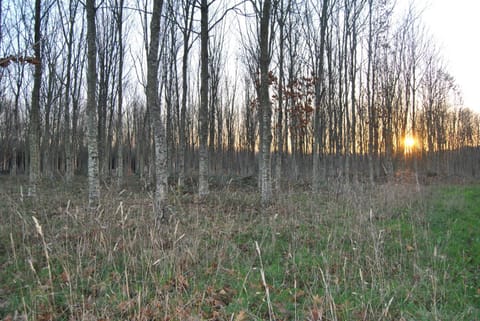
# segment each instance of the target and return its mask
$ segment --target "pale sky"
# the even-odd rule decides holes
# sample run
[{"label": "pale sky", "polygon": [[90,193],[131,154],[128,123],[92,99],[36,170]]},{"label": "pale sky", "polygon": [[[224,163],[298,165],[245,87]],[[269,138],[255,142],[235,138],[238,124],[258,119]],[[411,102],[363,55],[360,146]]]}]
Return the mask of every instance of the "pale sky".
[{"label": "pale sky", "polygon": [[480,0],[415,0],[414,2],[418,10],[425,8],[422,17],[425,24],[429,31],[433,36],[435,41],[439,46],[446,63],[449,71],[456,80],[463,94],[464,101],[464,105],[480,113],[480,4]]}]

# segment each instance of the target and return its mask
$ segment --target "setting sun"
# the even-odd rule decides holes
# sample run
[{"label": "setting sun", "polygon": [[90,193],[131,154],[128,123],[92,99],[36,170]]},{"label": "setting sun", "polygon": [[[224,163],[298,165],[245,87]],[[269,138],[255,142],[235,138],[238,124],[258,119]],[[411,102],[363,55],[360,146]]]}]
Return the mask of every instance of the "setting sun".
[{"label": "setting sun", "polygon": [[406,136],[404,140],[404,142],[405,152],[407,153],[412,151],[416,143],[415,140],[415,138],[411,136]]}]

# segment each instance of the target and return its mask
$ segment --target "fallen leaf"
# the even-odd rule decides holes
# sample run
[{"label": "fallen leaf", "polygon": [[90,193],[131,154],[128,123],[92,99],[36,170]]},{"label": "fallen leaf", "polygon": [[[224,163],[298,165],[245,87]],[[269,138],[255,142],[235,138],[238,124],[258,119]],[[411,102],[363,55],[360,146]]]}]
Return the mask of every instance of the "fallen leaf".
[{"label": "fallen leaf", "polygon": [[8,315],[4,318],[3,317],[2,321],[13,321],[13,318],[10,314]]},{"label": "fallen leaf", "polygon": [[305,291],[301,290],[298,290],[296,291],[294,296],[296,300],[297,300],[302,297],[305,296]]},{"label": "fallen leaf", "polygon": [[130,299],[132,300],[127,300],[120,302],[117,306],[118,310],[123,313],[125,313],[129,311],[130,310],[135,307],[135,303],[134,299]]},{"label": "fallen leaf", "polygon": [[50,312],[44,312],[37,316],[37,320],[40,321],[50,321],[54,320],[54,317],[52,313]]},{"label": "fallen leaf", "polygon": [[176,284],[176,289],[180,291],[185,291],[188,289],[189,285],[189,283],[186,277],[181,274],[178,274],[176,279],[175,286]]},{"label": "fallen leaf", "polygon": [[64,283],[69,283],[70,281],[70,277],[67,271],[63,271],[61,275],[60,276],[60,277]]},{"label": "fallen leaf", "polygon": [[236,316],[234,320],[235,321],[245,321],[249,318],[248,317],[247,313],[243,310],[241,310]]},{"label": "fallen leaf", "polygon": [[315,307],[311,310],[311,316],[310,320],[313,321],[322,321],[323,319],[323,309],[319,309]]},{"label": "fallen leaf", "polygon": [[324,300],[323,297],[317,296],[319,295],[314,295],[312,299],[314,305],[322,305]]}]

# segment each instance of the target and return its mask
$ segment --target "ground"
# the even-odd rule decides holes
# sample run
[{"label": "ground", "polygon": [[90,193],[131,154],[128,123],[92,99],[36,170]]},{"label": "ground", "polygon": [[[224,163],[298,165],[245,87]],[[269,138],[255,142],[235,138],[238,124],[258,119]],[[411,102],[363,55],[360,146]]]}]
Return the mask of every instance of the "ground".
[{"label": "ground", "polygon": [[102,206],[94,213],[87,211],[86,179],[78,178],[70,187],[59,181],[43,180],[38,200],[26,198],[26,179],[0,176],[0,320],[332,320],[480,320],[480,185],[446,184],[416,187],[413,183],[383,184],[375,187],[360,185],[328,185],[319,193],[313,193],[304,186],[288,186],[270,207],[262,208],[256,189],[242,182],[217,186],[207,198],[200,201],[192,194],[171,191],[169,202],[173,216],[169,226],[156,226],[152,211],[152,194],[133,179],[120,191],[113,185],[103,185]]}]

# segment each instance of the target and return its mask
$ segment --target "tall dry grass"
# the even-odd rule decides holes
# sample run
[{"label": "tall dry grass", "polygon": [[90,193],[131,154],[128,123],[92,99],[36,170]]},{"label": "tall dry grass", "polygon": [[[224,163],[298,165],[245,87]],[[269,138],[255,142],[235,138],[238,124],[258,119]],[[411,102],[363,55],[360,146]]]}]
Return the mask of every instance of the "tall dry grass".
[{"label": "tall dry grass", "polygon": [[[134,182],[121,191],[104,185],[102,204],[97,213],[87,211],[83,183],[68,187],[58,184],[45,183],[37,201],[21,198],[21,182],[5,187],[1,198],[1,268],[0,317],[6,320],[360,320],[439,320],[454,317],[460,321],[459,311],[447,312],[446,304],[449,267],[445,256],[430,237],[426,215],[430,206],[431,191],[425,188],[419,193],[412,184],[372,186],[335,184],[318,193],[304,190],[290,190],[279,195],[274,205],[263,209],[257,194],[248,189],[227,187],[216,190],[200,202],[192,194],[177,194],[172,190],[170,201],[173,216],[169,226],[157,228],[152,213],[152,195]],[[479,312],[473,309],[467,315]]]}]

